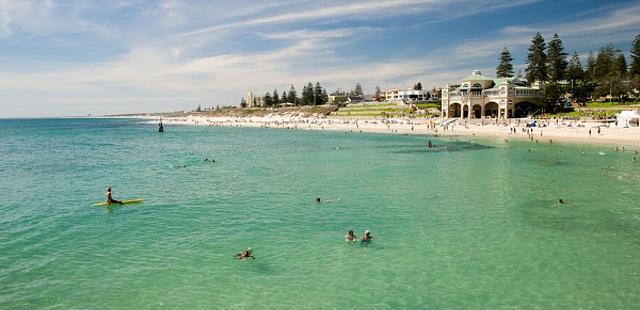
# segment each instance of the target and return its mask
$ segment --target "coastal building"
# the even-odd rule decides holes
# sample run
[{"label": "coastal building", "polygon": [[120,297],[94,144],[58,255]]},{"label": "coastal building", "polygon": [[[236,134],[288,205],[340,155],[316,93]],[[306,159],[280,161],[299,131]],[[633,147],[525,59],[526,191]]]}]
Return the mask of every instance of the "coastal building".
[{"label": "coastal building", "polygon": [[640,125],[640,115],[637,110],[624,110],[626,111],[622,111],[616,115],[616,122],[618,127],[624,128],[635,127],[639,127]]},{"label": "coastal building", "polygon": [[262,107],[263,105],[263,98],[259,96],[254,96],[256,95],[252,92],[249,92],[246,97],[245,100],[247,107]]},{"label": "coastal building", "polygon": [[542,91],[540,84],[528,85],[526,81],[516,77],[506,78],[492,78],[482,75],[481,71],[475,69],[471,74],[464,78],[456,85],[448,85],[442,89],[442,117],[451,118],[503,118],[524,117],[537,111],[535,103],[541,101]]},{"label": "coastal building", "polygon": [[430,99],[429,92],[424,90],[404,89],[406,90],[396,89],[391,89],[393,90],[382,91],[381,94],[385,101],[426,101]]},{"label": "coastal building", "polygon": [[331,104],[337,104],[344,103],[349,104],[369,101],[373,100],[373,96],[369,95],[351,95],[347,94],[343,95],[335,95],[333,94],[328,96],[328,103]]}]

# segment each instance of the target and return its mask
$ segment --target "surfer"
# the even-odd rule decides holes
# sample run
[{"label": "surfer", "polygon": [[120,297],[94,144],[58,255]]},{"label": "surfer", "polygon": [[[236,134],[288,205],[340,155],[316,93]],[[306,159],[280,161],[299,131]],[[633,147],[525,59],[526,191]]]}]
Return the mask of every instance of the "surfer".
[{"label": "surfer", "polygon": [[357,241],[357,237],[355,235],[353,230],[349,230],[347,235],[345,237],[345,241],[349,242],[353,242]]},{"label": "surfer", "polygon": [[122,201],[120,201],[113,199],[112,195],[112,191],[111,187],[108,187],[107,191],[105,195],[106,195],[106,201],[107,205],[116,204],[122,204]]},{"label": "surfer", "polygon": [[234,258],[239,259],[249,259],[247,258],[255,259],[255,258],[252,254],[252,250],[249,246],[247,249],[247,250],[241,252],[235,255]]},{"label": "surfer", "polygon": [[558,198],[558,203],[561,204],[565,204],[565,201],[564,200],[560,198],[559,200]]}]

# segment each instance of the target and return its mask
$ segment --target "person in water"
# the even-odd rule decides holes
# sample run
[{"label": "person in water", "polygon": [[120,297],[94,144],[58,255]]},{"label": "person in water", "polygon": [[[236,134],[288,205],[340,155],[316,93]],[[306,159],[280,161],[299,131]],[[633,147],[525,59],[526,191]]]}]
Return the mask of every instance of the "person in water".
[{"label": "person in water", "polygon": [[246,250],[241,252],[235,255],[234,258],[239,259],[249,259],[247,258],[255,259],[255,258],[252,254],[252,250],[250,247]]},{"label": "person in water", "polygon": [[565,204],[565,201],[564,200],[560,198],[559,200],[558,198],[558,203],[561,204]]},{"label": "person in water", "polygon": [[353,230],[349,230],[347,235],[345,237],[345,241],[352,242],[353,242],[357,241],[357,237],[355,235]]},{"label": "person in water", "polygon": [[122,204],[122,202],[117,200],[113,199],[112,195],[112,191],[111,187],[108,187],[107,191],[105,195],[106,195],[106,201],[107,205],[116,204]]},{"label": "person in water", "polygon": [[320,203],[321,202],[321,198],[319,196],[317,199],[316,197],[316,202]]},{"label": "person in water", "polygon": [[371,235],[369,230],[365,230],[363,237],[361,238],[361,242],[366,243],[372,242],[371,241],[373,237]]}]

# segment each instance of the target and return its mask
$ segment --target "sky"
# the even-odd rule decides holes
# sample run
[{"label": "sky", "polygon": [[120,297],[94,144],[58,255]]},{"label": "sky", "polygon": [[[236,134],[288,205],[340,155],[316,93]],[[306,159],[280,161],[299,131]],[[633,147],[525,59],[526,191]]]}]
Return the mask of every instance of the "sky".
[{"label": "sky", "polygon": [[237,105],[250,90],[260,95],[278,88],[279,94],[293,84],[299,92],[307,82],[319,82],[331,92],[336,89],[351,90],[357,82],[362,84],[366,93],[373,93],[377,85],[384,89],[412,87],[417,81],[428,89],[456,82],[476,68],[485,74],[494,77],[499,54],[504,46],[512,52],[515,69],[523,69],[530,40],[536,32],[541,32],[547,41],[558,32],[568,53],[578,52],[582,57],[608,43],[612,43],[628,57],[632,41],[640,31],[640,1],[540,0],[368,0],[280,1],[112,0],[108,1],[0,0],[0,118],[74,116],[190,110],[198,106]]}]

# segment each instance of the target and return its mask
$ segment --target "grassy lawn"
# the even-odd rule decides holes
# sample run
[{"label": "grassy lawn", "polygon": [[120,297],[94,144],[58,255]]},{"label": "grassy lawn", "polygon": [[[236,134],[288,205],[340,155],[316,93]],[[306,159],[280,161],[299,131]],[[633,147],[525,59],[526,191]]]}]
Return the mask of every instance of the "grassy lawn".
[{"label": "grassy lawn", "polygon": [[613,101],[615,102],[588,102],[586,105],[587,108],[617,108],[615,107],[628,108],[629,106],[636,105],[640,105],[640,103],[630,102],[617,102]]},{"label": "grassy lawn", "polygon": [[384,115],[393,117],[403,115],[401,114],[408,115],[412,111],[407,108],[401,108],[395,105],[370,105],[372,106],[360,107],[362,106],[354,107],[347,107],[341,108],[337,111],[332,113],[331,115],[336,116],[376,116],[380,116]]},{"label": "grassy lawn", "polygon": [[593,110],[585,109],[585,110],[566,112],[551,114],[545,114],[544,117],[547,118],[556,118],[554,117],[571,118],[576,119],[581,117],[585,118],[604,119],[617,114],[617,110]]},{"label": "grassy lawn", "polygon": [[441,107],[439,103],[419,103],[415,105],[421,109],[431,108],[435,108],[440,109]]}]

